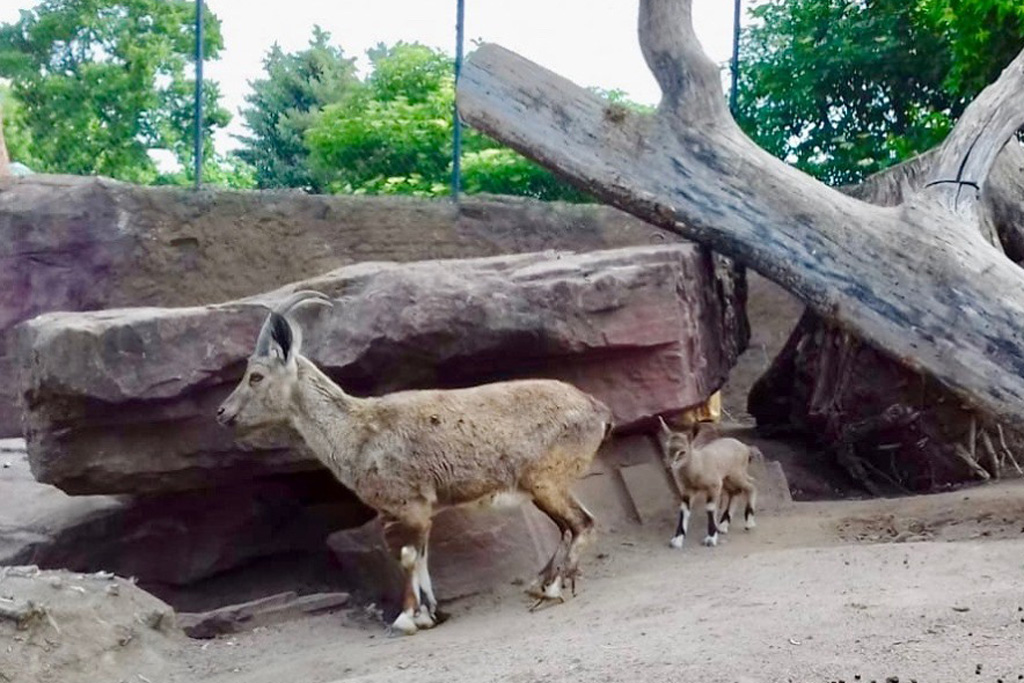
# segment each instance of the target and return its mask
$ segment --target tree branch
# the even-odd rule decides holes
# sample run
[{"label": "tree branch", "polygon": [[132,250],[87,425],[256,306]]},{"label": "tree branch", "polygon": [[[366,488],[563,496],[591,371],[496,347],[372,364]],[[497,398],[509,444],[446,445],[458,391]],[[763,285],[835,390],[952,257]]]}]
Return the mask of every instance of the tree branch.
[{"label": "tree branch", "polygon": [[982,188],[998,156],[1008,141],[1024,123],[1024,50],[1004,70],[996,82],[990,85],[967,107],[941,148],[926,189],[929,198],[940,203],[949,211],[960,214],[967,219],[977,221],[977,209]]},{"label": "tree branch", "polygon": [[691,4],[685,0],[641,0],[639,27],[638,33],[642,52],[663,93],[662,108],[674,112],[678,117],[690,121],[701,119],[732,122],[731,117],[725,116],[727,109],[721,89],[721,79],[719,69],[702,51],[693,29]]},{"label": "tree branch", "polygon": [[[890,208],[869,205],[831,189],[768,155],[739,131],[722,105],[713,123],[706,116],[722,97],[720,84],[709,76],[707,57],[694,57],[687,0],[647,0],[642,3],[641,32],[645,52],[666,92],[666,101],[654,117],[629,112],[496,45],[484,45],[473,53],[461,74],[458,90],[459,113],[471,124],[562,175],[592,194],[645,220],[736,259],[789,290],[820,315],[840,325],[914,370],[926,371],[973,403],[1011,422],[1024,422],[1024,273],[983,240],[978,230],[930,201]],[[707,101],[691,110],[675,97]],[[674,50],[665,43],[671,39],[686,43]]]}]

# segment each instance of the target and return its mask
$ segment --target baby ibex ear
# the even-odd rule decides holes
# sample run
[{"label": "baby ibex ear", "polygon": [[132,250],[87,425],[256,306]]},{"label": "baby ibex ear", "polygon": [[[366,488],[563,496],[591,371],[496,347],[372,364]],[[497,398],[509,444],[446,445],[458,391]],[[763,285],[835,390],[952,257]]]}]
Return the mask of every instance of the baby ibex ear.
[{"label": "baby ibex ear", "polygon": [[662,417],[659,414],[658,419],[660,429],[664,434],[668,435],[672,433],[672,431]]}]

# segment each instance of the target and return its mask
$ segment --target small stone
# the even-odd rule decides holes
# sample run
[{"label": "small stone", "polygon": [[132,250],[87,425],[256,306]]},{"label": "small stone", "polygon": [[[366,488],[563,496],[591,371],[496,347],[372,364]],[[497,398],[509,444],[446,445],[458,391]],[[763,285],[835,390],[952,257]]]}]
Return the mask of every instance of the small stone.
[{"label": "small stone", "polygon": [[120,591],[119,590],[119,584],[112,584],[107,586],[106,593],[111,596],[118,596]]},{"label": "small stone", "polygon": [[55,589],[59,589],[63,587],[63,582],[60,576],[54,576],[49,579],[49,585]]}]

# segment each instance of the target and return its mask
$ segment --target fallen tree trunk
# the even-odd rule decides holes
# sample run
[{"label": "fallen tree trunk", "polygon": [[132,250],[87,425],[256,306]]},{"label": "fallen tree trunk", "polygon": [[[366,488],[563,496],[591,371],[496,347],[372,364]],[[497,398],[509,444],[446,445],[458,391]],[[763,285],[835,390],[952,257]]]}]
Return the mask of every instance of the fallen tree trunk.
[{"label": "fallen tree trunk", "polygon": [[[763,432],[796,434],[813,442],[822,458],[832,458],[868,490],[877,494],[898,491],[925,491],[972,479],[998,478],[1008,466],[1019,472],[1024,440],[1020,433],[963,404],[953,393],[927,376],[900,365],[875,348],[808,310],[770,367],[751,389],[747,409]],[[1024,203],[1024,149],[1011,143],[1000,154],[982,196],[983,233],[1019,261]],[[881,206],[896,206],[921,188],[937,155],[937,149],[874,175],[858,185],[842,188],[850,195]]]},{"label": "fallen tree trunk", "polygon": [[1024,54],[1018,56],[995,82],[968,107],[926,174],[927,181],[895,208],[875,206],[828,187],[765,153],[744,135],[726,110],[717,67],[703,54],[693,33],[689,0],[641,0],[639,31],[642,50],[664,93],[656,115],[639,114],[609,102],[500,47],[484,44],[468,60],[458,83],[458,110],[470,124],[556,171],[599,198],[667,230],[705,244],[763,274],[800,298],[818,315],[880,349],[902,365],[935,378],[970,405],[1018,427],[1024,424],[1024,273],[983,237],[978,201],[997,155],[1024,120]]}]

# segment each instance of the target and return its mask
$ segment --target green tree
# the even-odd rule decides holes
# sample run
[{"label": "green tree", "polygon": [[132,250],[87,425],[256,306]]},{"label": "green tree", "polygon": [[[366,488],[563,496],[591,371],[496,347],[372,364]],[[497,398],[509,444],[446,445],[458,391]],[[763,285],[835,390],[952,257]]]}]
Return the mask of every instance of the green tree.
[{"label": "green tree", "polygon": [[[373,72],[343,100],[326,106],[306,134],[312,171],[322,184],[334,192],[436,196],[448,193],[451,172],[454,89],[452,62],[445,54],[422,45],[401,42],[389,47],[381,45],[368,52]],[[463,137],[464,188],[468,193],[481,191],[532,196],[547,199],[584,200],[583,195],[541,167],[468,128]]]},{"label": "green tree", "polygon": [[[203,157],[202,183],[204,187],[219,187],[244,190],[257,189],[256,171],[254,167],[234,153],[225,155],[214,152]],[[159,174],[153,183],[157,185],[191,186],[194,182],[194,166],[189,164],[176,172]]]},{"label": "green tree", "polygon": [[38,161],[32,157],[32,144],[31,135],[25,124],[25,115],[23,106],[11,92],[9,86],[1,86],[0,91],[0,109],[3,115],[3,134],[11,162],[19,162],[35,170],[39,165]]},{"label": "green tree", "polygon": [[319,111],[326,105],[341,101],[359,83],[355,73],[354,59],[347,58],[342,50],[329,44],[330,34],[316,27],[306,49],[292,53],[284,53],[276,43],[264,59],[265,77],[250,83],[252,90],[245,98],[248,105],[241,113],[252,135],[237,138],[244,144],[238,155],[255,168],[257,185],[261,188],[296,187],[319,193],[323,189],[310,171],[305,135]]},{"label": "green tree", "polygon": [[593,198],[563,181],[546,169],[506,147],[488,147],[477,151],[471,151],[462,156],[462,187],[467,194],[482,193],[522,195],[544,200],[558,200],[576,202],[593,202]]},{"label": "green tree", "polygon": [[944,83],[949,92],[971,97],[996,79],[1001,71],[1024,46],[1024,3],[1019,0],[916,0],[923,18],[942,32],[949,44],[952,64]]},{"label": "green tree", "polygon": [[741,75],[737,117],[742,127],[765,149],[832,185],[852,182],[934,146],[944,138],[969,101],[1011,60],[1024,42],[1020,19],[1023,11],[1018,0],[765,0],[749,11],[753,20],[741,40]]},{"label": "green tree", "polygon": [[450,61],[444,54],[418,44],[399,43],[389,48],[380,46],[368,52],[373,70],[364,85],[343,101],[326,106],[307,136],[314,173],[335,192],[392,193],[426,195],[443,194],[451,155],[451,114],[454,96]]},{"label": "green tree", "polygon": [[[30,10],[22,11],[18,22],[0,26],[0,75],[12,80],[12,94],[21,105],[21,123],[31,142],[31,157],[41,171],[104,175],[136,182],[153,182],[158,174],[147,150],[154,148],[171,149],[186,167],[191,159],[194,127],[192,123],[193,81],[184,75],[194,51],[194,4],[186,0],[45,0]],[[212,128],[227,124],[230,114],[218,105],[219,93],[215,84],[209,82],[204,92],[204,147],[212,153]],[[208,58],[215,58],[222,45],[219,20],[209,11],[205,14],[204,50]]]}]

